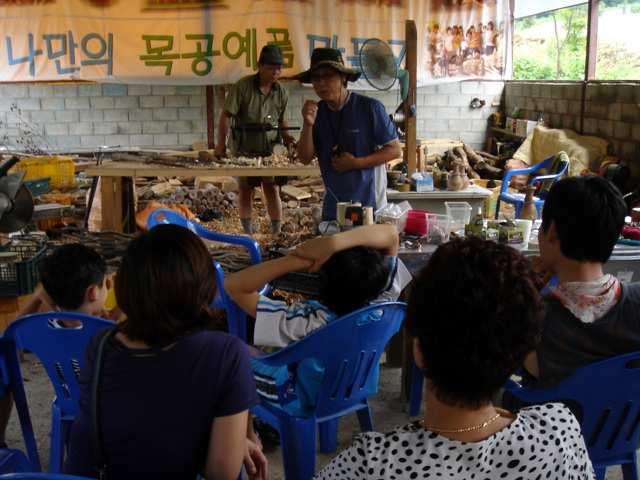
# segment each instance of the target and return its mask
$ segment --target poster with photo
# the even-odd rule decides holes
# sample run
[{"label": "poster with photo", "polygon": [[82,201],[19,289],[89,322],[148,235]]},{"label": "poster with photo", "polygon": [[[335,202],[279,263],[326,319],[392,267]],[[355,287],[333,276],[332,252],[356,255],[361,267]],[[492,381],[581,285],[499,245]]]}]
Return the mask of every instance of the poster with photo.
[{"label": "poster with photo", "polygon": [[[418,85],[469,78],[500,78],[505,70],[505,40],[506,0],[0,0],[0,82],[85,80],[108,82],[201,85],[231,83],[257,70],[260,49],[267,44],[279,45],[284,57],[283,76],[291,76],[308,68],[312,50],[317,47],[331,47],[340,50],[347,65],[361,70],[360,50],[369,38],[377,38],[388,44],[398,67],[402,69],[406,55],[405,23],[408,18],[415,21],[418,34]],[[357,88],[368,88],[366,81],[360,81]]]},{"label": "poster with photo", "polygon": [[507,34],[506,29],[508,14],[506,1],[496,0],[431,0],[429,18],[425,27],[425,41],[424,70],[427,80],[461,79],[470,77],[499,79],[503,77],[506,66],[506,56]]}]

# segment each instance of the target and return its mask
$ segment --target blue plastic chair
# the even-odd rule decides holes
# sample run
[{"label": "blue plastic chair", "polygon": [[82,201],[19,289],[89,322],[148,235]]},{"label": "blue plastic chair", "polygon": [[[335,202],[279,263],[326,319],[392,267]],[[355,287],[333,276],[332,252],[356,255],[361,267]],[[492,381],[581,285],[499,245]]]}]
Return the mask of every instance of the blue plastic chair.
[{"label": "blue plastic chair", "polygon": [[[25,316],[12,323],[7,329],[2,342],[9,342],[6,353],[9,381],[16,405],[29,459],[39,472],[40,465],[33,428],[31,422],[20,367],[18,349],[26,349],[36,355],[46,371],[53,385],[55,394],[52,404],[51,445],[49,471],[56,474],[61,471],[69,435],[70,427],[78,409],[79,393],[78,377],[85,359],[85,351],[91,338],[105,328],[113,326],[113,322],[83,314],[68,312],[49,312]],[[78,328],[60,328],[58,320],[79,320],[83,324]]]},{"label": "blue plastic chair", "polygon": [[[214,232],[207,229],[198,223],[190,220],[174,211],[165,209],[155,209],[148,217],[147,226],[149,230],[160,224],[171,224],[180,226],[188,229],[197,235],[207,240],[223,243],[242,246],[246,249],[250,257],[251,264],[260,263],[262,259],[258,243],[252,238],[248,236],[232,235]],[[217,294],[212,303],[212,307],[226,309],[229,332],[247,342],[246,314],[226,293],[224,289],[224,272],[221,266],[214,261],[214,265],[216,276]],[[268,284],[259,293],[266,294],[269,290]]]},{"label": "blue plastic chair", "polygon": [[325,371],[315,409],[306,416],[292,416],[282,406],[290,401],[291,389],[284,388],[279,391],[279,402],[273,402],[262,399],[259,405],[252,409],[253,413],[279,431],[281,440],[285,478],[292,480],[306,480],[312,478],[315,470],[316,424],[320,430],[320,448],[324,453],[336,450],[338,419],[351,412],[356,411],[362,431],[373,430],[371,414],[367,401],[367,393],[364,386],[372,374],[388,341],[401,327],[405,313],[405,303],[387,302],[366,307],[334,321],[312,333],[303,339],[273,354],[261,357],[261,361],[270,366],[287,366],[291,368],[303,360],[314,358],[324,365]]},{"label": "blue plastic chair", "polygon": [[[508,190],[510,181],[513,176],[520,175],[530,175],[527,185],[530,185],[541,182],[548,182],[549,187],[563,176],[569,167],[569,160],[567,156],[564,152],[560,152],[557,156],[555,155],[529,168],[507,170],[502,181],[500,193],[497,201],[496,208],[495,219],[499,219],[499,214],[501,202],[506,202],[515,205],[515,218],[519,218],[521,210],[524,204],[525,195],[522,193],[509,193]],[[549,169],[553,164],[555,160],[559,155],[559,165],[556,172],[557,173],[537,176],[532,175],[543,169]],[[545,198],[533,196],[538,216],[540,217]]]},{"label": "blue plastic chair", "polygon": [[624,480],[638,480],[636,452],[640,442],[640,351],[596,362],[576,370],[572,376],[553,387],[545,389],[525,389],[512,380],[508,384],[506,389],[524,404],[536,404],[555,401],[565,402],[573,409],[579,421],[591,461],[594,467],[597,480],[604,480],[606,467],[621,464]]},{"label": "blue plastic chair", "polygon": [[[35,468],[23,452],[16,449],[2,448],[0,451],[0,474],[4,474],[19,472],[29,472],[34,471]],[[0,478],[5,477],[3,475]]]},{"label": "blue plastic chair", "polygon": [[0,475],[0,480],[69,480],[94,480],[87,477],[82,477],[70,475],[50,473],[11,473],[13,474]]}]

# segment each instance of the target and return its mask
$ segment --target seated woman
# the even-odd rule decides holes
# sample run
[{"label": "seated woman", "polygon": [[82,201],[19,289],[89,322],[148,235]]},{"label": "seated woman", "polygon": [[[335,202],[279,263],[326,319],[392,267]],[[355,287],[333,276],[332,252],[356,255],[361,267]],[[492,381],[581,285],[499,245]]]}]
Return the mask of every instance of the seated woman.
[{"label": "seated woman", "polygon": [[371,432],[360,435],[351,447],[344,451],[317,475],[316,479],[424,479],[431,478],[484,479],[592,479],[594,474],[578,424],[569,409],[560,404],[549,404],[525,408],[514,414],[494,407],[492,400],[508,378],[521,364],[526,354],[535,348],[541,329],[542,302],[535,286],[529,261],[508,246],[471,238],[464,240],[454,240],[439,247],[416,280],[411,293],[407,316],[408,327],[414,338],[414,355],[427,380],[424,419],[399,428],[388,434]]},{"label": "seated woman", "polygon": [[120,479],[195,479],[199,473],[209,479],[237,479],[244,457],[255,478],[266,478],[266,460],[257,446],[247,438],[249,409],[257,400],[248,354],[241,340],[221,332],[208,330],[212,319],[208,306],[216,291],[215,278],[210,255],[201,240],[189,230],[174,225],[161,225],[131,241],[117,273],[116,298],[128,318],[112,331],[100,332],[88,346],[86,363],[80,374],[80,409],[71,430],[70,446],[65,471],[76,475],[97,476],[98,470],[91,412],[92,384],[98,345],[106,334],[97,399],[99,408],[97,417],[108,477]]}]

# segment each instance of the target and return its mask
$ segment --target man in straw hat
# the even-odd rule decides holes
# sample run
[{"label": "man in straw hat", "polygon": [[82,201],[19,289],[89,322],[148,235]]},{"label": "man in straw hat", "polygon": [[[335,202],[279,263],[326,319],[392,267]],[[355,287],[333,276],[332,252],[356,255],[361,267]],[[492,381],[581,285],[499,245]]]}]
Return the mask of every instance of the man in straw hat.
[{"label": "man in straw hat", "polygon": [[[272,45],[267,45],[261,50],[257,73],[244,77],[232,86],[220,117],[218,133],[218,140],[215,150],[216,155],[226,156],[226,138],[229,131],[231,119],[234,118],[237,126],[266,123],[285,128],[287,124],[284,118],[288,100],[288,94],[278,81],[282,73],[283,57],[279,47]],[[254,188],[261,184],[268,213],[271,220],[271,233],[279,233],[281,225],[282,209],[278,186],[286,182],[286,177],[242,177],[238,179],[239,185],[239,214],[245,233],[253,234],[251,215]],[[233,130],[231,137],[231,150],[234,155],[259,156],[268,156],[272,154],[274,145],[281,142],[287,144],[294,143],[294,139],[285,132],[269,131],[270,132]]]},{"label": "man in straw hat", "polygon": [[311,83],[320,101],[307,100],[302,109],[303,127],[298,146],[298,156],[303,163],[308,163],[317,155],[326,189],[322,215],[323,220],[336,220],[336,202],[358,201],[364,206],[373,206],[375,211],[386,204],[386,176],[385,163],[402,155],[395,129],[382,103],[377,100],[347,90],[348,82],[355,82],[361,73],[345,66],[339,50],[330,48],[316,48],[312,53],[310,69],[293,77],[303,83]]}]

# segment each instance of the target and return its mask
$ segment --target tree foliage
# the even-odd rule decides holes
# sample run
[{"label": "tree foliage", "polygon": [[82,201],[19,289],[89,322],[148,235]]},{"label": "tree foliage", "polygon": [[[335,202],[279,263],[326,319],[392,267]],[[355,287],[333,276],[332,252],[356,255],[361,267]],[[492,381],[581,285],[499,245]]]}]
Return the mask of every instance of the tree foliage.
[{"label": "tree foliage", "polygon": [[[517,20],[514,47],[514,55],[513,78],[525,80],[583,80],[586,58],[588,6],[585,4],[542,13],[538,15]],[[629,46],[607,43],[601,38],[598,45],[597,76],[602,79],[636,79],[640,77],[640,52],[633,51]],[[637,15],[640,11],[640,0],[601,0],[599,5],[600,13],[615,9],[623,15]],[[540,35],[544,31],[552,35]]]}]

